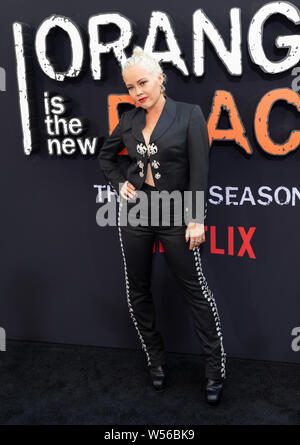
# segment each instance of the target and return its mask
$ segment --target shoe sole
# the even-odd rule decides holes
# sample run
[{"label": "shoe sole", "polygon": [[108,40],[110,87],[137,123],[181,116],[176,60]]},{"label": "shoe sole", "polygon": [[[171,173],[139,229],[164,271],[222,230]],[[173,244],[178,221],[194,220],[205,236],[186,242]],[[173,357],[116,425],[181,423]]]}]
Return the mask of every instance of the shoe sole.
[{"label": "shoe sole", "polygon": [[209,406],[217,406],[220,402],[222,397],[223,389],[222,389],[219,394],[219,398],[216,400],[210,400],[206,398],[206,401]]}]

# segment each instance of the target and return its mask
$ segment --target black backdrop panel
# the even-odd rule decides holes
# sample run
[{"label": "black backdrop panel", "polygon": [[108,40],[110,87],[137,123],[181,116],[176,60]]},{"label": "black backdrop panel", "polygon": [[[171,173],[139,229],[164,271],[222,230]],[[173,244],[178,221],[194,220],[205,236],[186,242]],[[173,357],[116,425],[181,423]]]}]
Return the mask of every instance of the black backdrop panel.
[{"label": "black backdrop panel", "polygon": [[[253,16],[265,2],[219,1],[213,0],[181,2],[164,0],[145,2],[140,8],[135,1],[57,1],[46,2],[10,0],[2,2],[0,20],[0,64],[6,71],[6,91],[0,92],[1,128],[1,263],[0,324],[6,331],[7,338],[128,348],[141,348],[140,343],[128,311],[122,258],[117,227],[100,227],[96,224],[97,186],[107,184],[94,156],[52,157],[48,155],[43,117],[43,91],[52,91],[72,98],[72,116],[86,116],[89,121],[88,135],[108,136],[108,118],[107,99],[110,94],[127,94],[120,76],[119,66],[112,54],[102,57],[103,79],[92,80],[88,42],[88,18],[98,13],[117,12],[134,21],[136,35],[127,53],[129,57],[134,43],[144,46],[151,12],[158,10],[170,15],[190,75],[186,77],[169,63],[162,64],[167,76],[167,94],[176,100],[200,104],[207,119],[211,110],[215,90],[227,90],[233,96],[253,151],[249,156],[234,142],[214,141],[211,148],[206,242],[201,248],[204,272],[215,297],[221,319],[225,351],[230,356],[294,362],[300,362],[299,342],[296,335],[300,320],[299,226],[300,222],[299,197],[281,206],[274,197],[279,186],[285,188],[279,195],[282,201],[295,187],[299,192],[300,148],[283,157],[270,155],[263,151],[256,141],[253,122],[257,105],[266,92],[278,88],[291,88],[293,77],[290,70],[280,74],[267,74],[252,62],[248,52],[247,31]],[[32,68],[41,139],[39,149],[29,156],[24,155],[12,24],[17,21],[29,24],[35,33],[42,20],[52,14],[60,14],[71,18],[81,29],[84,41],[85,55],[84,71],[78,79],[59,82],[49,79],[41,70],[35,57]],[[174,278],[166,263],[157,241],[153,262],[153,293],[157,309],[157,323],[163,334],[168,351],[202,353],[201,346],[195,334],[190,311]],[[205,45],[205,75],[197,79],[193,72],[192,14],[201,7],[229,45],[229,12],[232,7],[241,7],[243,75],[231,76],[208,41]],[[284,141],[293,129],[300,129],[300,117],[296,109],[281,102],[274,106],[270,119],[271,136],[277,143]],[[278,35],[299,34],[300,28],[276,14],[266,22],[263,41],[266,54],[275,61],[285,56],[285,50],[276,49],[273,42]],[[70,45],[63,35],[56,35],[53,41],[55,55],[60,64],[69,64]],[[239,226],[247,232],[252,227],[256,228],[250,243],[256,258],[250,258],[247,251],[241,256],[237,255],[242,243]],[[273,200],[269,205],[259,204],[259,189],[266,185]],[[227,255],[228,227],[234,227],[234,255]],[[119,35],[114,27],[107,27],[103,35],[108,42]],[[241,201],[246,186],[253,193],[253,201]],[[228,128],[227,114],[222,112],[219,128]],[[166,44],[160,34],[156,51],[166,50]],[[215,239],[217,249],[224,249],[224,253],[213,253],[212,246]],[[122,155],[121,162],[126,169],[126,157]]]}]

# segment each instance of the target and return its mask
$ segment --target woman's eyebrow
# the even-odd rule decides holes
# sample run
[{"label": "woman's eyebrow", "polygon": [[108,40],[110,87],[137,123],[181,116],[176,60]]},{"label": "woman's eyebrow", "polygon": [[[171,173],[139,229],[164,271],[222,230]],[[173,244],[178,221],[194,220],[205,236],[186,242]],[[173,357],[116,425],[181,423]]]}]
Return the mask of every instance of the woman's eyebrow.
[{"label": "woman's eyebrow", "polygon": [[[147,78],[142,78],[137,81],[139,82],[144,79],[145,79]],[[132,84],[128,84],[125,86],[130,86]]]}]

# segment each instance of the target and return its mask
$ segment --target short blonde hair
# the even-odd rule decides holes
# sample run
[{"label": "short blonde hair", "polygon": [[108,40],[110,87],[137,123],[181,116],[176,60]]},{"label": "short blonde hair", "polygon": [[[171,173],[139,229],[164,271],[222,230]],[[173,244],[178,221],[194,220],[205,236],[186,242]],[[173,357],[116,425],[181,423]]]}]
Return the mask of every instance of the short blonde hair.
[{"label": "short blonde hair", "polygon": [[163,71],[159,62],[151,55],[144,51],[141,46],[135,46],[132,54],[122,66],[122,76],[125,70],[130,67],[137,65],[141,65],[142,66],[153,74],[157,75],[161,73],[163,75],[162,92],[166,91],[165,85],[167,76]]}]

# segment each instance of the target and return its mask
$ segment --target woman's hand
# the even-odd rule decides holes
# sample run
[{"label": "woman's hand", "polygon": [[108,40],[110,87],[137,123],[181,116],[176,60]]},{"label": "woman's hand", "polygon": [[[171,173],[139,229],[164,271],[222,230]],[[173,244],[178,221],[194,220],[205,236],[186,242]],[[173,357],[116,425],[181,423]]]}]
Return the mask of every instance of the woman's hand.
[{"label": "woman's hand", "polygon": [[134,198],[136,195],[135,188],[133,184],[132,184],[127,180],[126,180],[123,185],[120,191],[120,193],[123,198],[127,200],[130,198]]},{"label": "woman's hand", "polygon": [[205,233],[204,224],[201,223],[191,222],[187,226],[185,238],[187,242],[190,237],[190,241],[189,250],[192,250],[192,248],[199,245],[200,243],[205,242]]}]

